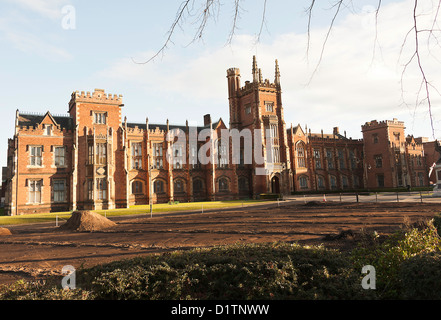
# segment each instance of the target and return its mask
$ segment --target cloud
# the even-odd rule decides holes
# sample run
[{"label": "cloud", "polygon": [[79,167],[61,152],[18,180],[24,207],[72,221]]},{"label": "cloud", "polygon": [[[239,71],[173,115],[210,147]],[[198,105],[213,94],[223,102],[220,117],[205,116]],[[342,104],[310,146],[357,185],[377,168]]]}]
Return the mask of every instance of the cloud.
[{"label": "cloud", "polygon": [[[60,37],[56,37],[56,31],[61,29],[61,18],[63,6],[69,2],[66,0],[15,0],[10,2],[15,5],[1,12],[0,19],[0,36],[11,44],[13,48],[32,55],[38,55],[50,60],[64,60],[71,59],[72,55],[60,45]],[[49,24],[40,24],[41,16],[46,19]],[[53,23],[59,23],[59,28],[53,28]],[[17,6],[28,10],[27,11],[17,10]],[[37,13],[39,17],[36,17],[28,12]],[[50,25],[49,29],[43,29],[46,25]]]},{"label": "cloud", "polygon": [[[287,125],[301,123],[318,132],[322,129],[329,132],[336,125],[347,129],[350,136],[361,138],[361,125],[368,121],[376,119],[381,120],[396,118],[403,120],[413,130],[410,134],[431,136],[427,104],[416,100],[421,80],[420,70],[412,64],[407,68],[401,84],[403,66],[411,57],[414,49],[410,40],[402,47],[406,34],[412,26],[412,0],[383,6],[376,25],[373,10],[363,10],[361,14],[349,14],[334,26],[324,51],[323,57],[315,73],[320,56],[327,27],[313,29],[311,33],[311,46],[306,57],[307,35],[292,32],[277,36],[267,42],[254,46],[255,37],[251,35],[237,35],[231,46],[214,49],[210,48],[194,54],[188,47],[179,55],[179,49],[168,50],[162,59],[146,65],[136,65],[130,58],[120,59],[98,74],[102,78],[113,79],[134,85],[145,90],[145,97],[151,96],[156,106],[172,101],[170,97],[174,95],[179,103],[164,105],[162,111],[182,115],[184,107],[186,116],[197,112],[196,117],[202,117],[201,110],[220,112],[228,124],[228,101],[226,85],[226,70],[231,67],[241,68],[242,82],[250,80],[252,55],[256,53],[264,78],[274,79],[274,60],[278,58],[282,75],[283,103]],[[423,49],[425,68],[435,86],[441,79],[437,72],[440,63],[434,58],[440,49],[431,47],[431,55]],[[440,136],[441,111],[435,106],[441,102],[436,92],[431,92],[434,104],[432,118],[438,126],[435,133]],[[137,55],[144,58],[152,56],[151,51]],[[422,15],[421,19],[430,19],[430,15]],[[419,98],[426,97],[423,90]],[[191,53],[182,53],[188,49]]]},{"label": "cloud", "polygon": [[6,0],[12,2],[27,10],[34,12],[44,17],[54,20],[60,19],[62,15],[61,11],[63,6],[71,2],[67,0]]}]

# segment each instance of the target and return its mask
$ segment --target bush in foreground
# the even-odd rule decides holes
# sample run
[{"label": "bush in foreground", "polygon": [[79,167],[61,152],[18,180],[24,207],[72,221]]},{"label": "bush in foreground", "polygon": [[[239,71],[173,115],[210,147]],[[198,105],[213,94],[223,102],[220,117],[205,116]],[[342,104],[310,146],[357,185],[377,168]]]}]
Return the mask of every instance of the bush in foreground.
[{"label": "bush in foreground", "polygon": [[[284,243],[258,244],[239,244],[176,252],[121,261],[77,271],[77,289],[67,291],[60,288],[61,280],[57,279],[53,282],[18,282],[14,285],[0,288],[0,300],[37,299],[125,299],[129,300],[144,299],[148,300],[209,299],[217,300],[298,299],[337,299],[344,300],[367,299],[441,299],[441,242],[435,226],[430,222],[427,226],[404,229],[380,242],[377,236],[362,242],[362,246],[350,252],[345,253],[318,246],[310,247]],[[376,270],[376,290],[364,290],[361,285],[364,275],[361,271],[364,265],[373,265]]]},{"label": "bush in foreground", "polygon": [[360,287],[361,277],[360,272],[354,273],[349,261],[342,253],[320,247],[304,247],[294,244],[274,243],[272,244],[257,244],[221,246],[208,249],[198,249],[120,261],[84,270],[77,271],[77,287],[82,288],[73,290],[68,294],[62,290],[40,284],[21,285],[19,289],[15,288],[11,291],[0,291],[0,299],[16,299],[20,297],[27,299],[159,299],[227,299],[232,300],[265,299],[361,299],[368,297],[367,292]]}]

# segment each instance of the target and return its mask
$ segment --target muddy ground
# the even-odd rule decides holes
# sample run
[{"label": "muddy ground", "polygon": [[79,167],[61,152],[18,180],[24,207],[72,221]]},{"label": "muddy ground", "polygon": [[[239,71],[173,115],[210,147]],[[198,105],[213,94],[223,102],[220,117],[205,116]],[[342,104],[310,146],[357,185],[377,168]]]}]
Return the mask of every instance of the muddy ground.
[{"label": "muddy ground", "polygon": [[[150,214],[136,216],[112,218],[117,225],[110,229],[92,232],[79,232],[62,230],[53,223],[21,226],[8,226],[13,235],[0,236],[0,284],[10,283],[20,279],[40,279],[50,275],[60,275],[64,265],[71,265],[76,268],[92,266],[118,260],[144,255],[161,253],[166,251],[244,242],[250,243],[282,241],[313,245],[322,244],[328,247],[348,250],[355,246],[358,233],[376,231],[381,235],[390,234],[406,224],[432,218],[437,213],[441,212],[440,204],[400,203],[328,203],[312,202],[295,204],[287,203],[259,208],[241,208],[223,211],[199,213],[181,213],[154,215],[151,219]],[[329,240],[347,230],[354,232],[355,237]]]}]

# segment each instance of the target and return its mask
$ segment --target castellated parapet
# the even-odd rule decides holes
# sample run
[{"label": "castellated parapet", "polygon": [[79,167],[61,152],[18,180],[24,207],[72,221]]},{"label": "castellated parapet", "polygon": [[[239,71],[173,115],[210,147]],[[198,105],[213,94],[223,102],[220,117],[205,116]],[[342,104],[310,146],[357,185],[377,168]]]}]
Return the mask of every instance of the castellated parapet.
[{"label": "castellated parapet", "polygon": [[122,105],[123,101],[122,100],[122,95],[112,94],[106,94],[104,89],[95,89],[94,92],[76,91],[72,93],[71,98],[71,102],[75,101],[77,102],[100,103],[117,104]]},{"label": "castellated parapet", "polygon": [[395,118],[392,120],[386,120],[378,122],[377,120],[373,120],[369,122],[367,122],[363,125],[362,126],[362,130],[366,130],[380,128],[384,128],[390,126],[396,126],[403,127],[404,129],[404,123],[403,121],[399,121]]}]

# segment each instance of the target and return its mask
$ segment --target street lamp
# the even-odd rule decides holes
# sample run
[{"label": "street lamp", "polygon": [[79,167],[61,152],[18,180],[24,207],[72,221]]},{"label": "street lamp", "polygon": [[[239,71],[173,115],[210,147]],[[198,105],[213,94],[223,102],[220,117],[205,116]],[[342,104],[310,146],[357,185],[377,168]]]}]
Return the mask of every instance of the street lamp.
[{"label": "street lamp", "polygon": [[152,179],[151,170],[153,169],[153,165],[151,163],[151,157],[152,156],[148,155],[148,166],[149,184],[149,198],[150,214],[152,218],[152,207],[153,205],[152,200],[153,192],[152,187],[153,189],[152,183]]}]

